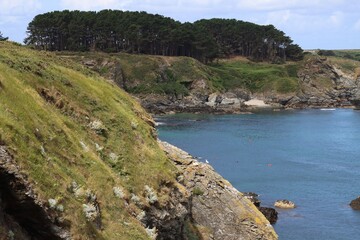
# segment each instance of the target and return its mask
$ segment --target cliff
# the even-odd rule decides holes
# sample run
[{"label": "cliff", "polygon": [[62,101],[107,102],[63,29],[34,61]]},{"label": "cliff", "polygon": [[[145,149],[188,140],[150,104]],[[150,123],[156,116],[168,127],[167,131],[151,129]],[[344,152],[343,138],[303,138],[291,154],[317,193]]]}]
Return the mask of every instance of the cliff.
[{"label": "cliff", "polygon": [[[239,192],[227,181],[214,171],[214,169],[208,164],[199,162],[190,155],[180,149],[165,142],[160,142],[162,147],[178,168],[180,174],[177,178],[178,182],[183,185],[186,189],[192,193],[190,205],[191,216],[199,235],[203,239],[220,239],[224,240],[241,239],[277,239],[277,235],[267,219],[263,216],[249,199]],[[246,209],[246,214],[243,210]]]},{"label": "cliff", "polygon": [[[45,52],[34,51],[8,42],[0,42],[0,239],[167,239],[201,239],[201,236],[218,239],[276,239],[276,235],[271,227],[260,213],[234,189],[208,166],[193,164],[202,168],[181,166],[174,164],[174,157],[163,144],[159,145],[152,119],[135,100],[117,86],[101,77],[96,73],[69,59]],[[236,220],[237,225],[229,225],[227,221],[221,224],[218,219],[210,217],[219,213],[223,218],[230,208],[229,216]],[[192,187],[191,182],[196,182],[198,188],[212,195],[216,189],[218,195],[210,201]],[[200,202],[204,202],[212,208],[205,208]],[[200,211],[207,214],[199,217]],[[229,206],[232,202],[237,206]]]},{"label": "cliff", "polygon": [[194,59],[183,57],[171,57],[119,54],[85,53],[87,54],[72,54],[71,57],[104,76],[138,98],[146,109],[153,113],[180,112],[192,112],[229,113],[246,112],[253,108],[245,103],[251,99],[261,99],[273,107],[280,108],[310,108],[333,107],[351,107],[357,103],[358,98],[360,62],[355,60],[338,57],[324,57],[316,55],[307,55],[304,60],[297,62],[289,62],[285,64],[255,63],[241,57],[220,60],[212,64],[204,65]]}]

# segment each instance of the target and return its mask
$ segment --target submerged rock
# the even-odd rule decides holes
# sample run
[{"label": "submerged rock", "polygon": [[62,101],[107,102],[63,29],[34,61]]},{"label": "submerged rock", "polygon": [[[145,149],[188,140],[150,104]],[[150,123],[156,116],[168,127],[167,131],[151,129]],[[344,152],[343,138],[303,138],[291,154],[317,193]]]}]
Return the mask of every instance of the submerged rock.
[{"label": "submerged rock", "polygon": [[353,210],[360,210],[360,197],[357,198],[351,201],[350,205]]},{"label": "submerged rock", "polygon": [[291,209],[296,208],[296,206],[294,202],[287,200],[277,200],[274,204],[275,207],[285,209]]}]

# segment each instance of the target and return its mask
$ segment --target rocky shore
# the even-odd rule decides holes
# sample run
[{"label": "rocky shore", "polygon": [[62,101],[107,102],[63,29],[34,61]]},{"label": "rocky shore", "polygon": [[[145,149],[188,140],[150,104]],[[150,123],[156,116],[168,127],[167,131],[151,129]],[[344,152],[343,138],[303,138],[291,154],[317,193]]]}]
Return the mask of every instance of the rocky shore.
[{"label": "rocky shore", "polygon": [[[258,92],[252,92],[244,88],[234,88],[219,90],[214,90],[213,83],[205,77],[193,76],[183,79],[187,94],[166,93],[162,94],[131,92],[148,112],[156,114],[163,114],[176,112],[226,114],[250,112],[259,108],[286,109],[321,108],[360,108],[360,67],[343,65],[321,56],[312,56],[297,66],[298,68],[296,73],[298,81],[297,91],[293,92],[282,93],[270,89],[266,91]],[[135,88],[142,85],[144,80],[141,78],[135,80],[125,74],[123,70],[124,66],[113,59],[104,58],[101,62],[90,58],[84,58],[81,61],[85,66],[97,71],[105,77],[127,91],[131,88]],[[159,79],[155,84],[160,84],[171,80],[166,75],[166,70],[172,67],[171,61],[167,59],[161,63],[157,62],[155,64],[156,73]],[[188,66],[190,71],[203,71],[193,66]],[[104,74],[102,69],[107,69]]]},{"label": "rocky shore", "polygon": [[244,239],[277,239],[277,235],[267,219],[245,195],[239,192],[227,181],[217,173],[214,170],[209,164],[199,162],[189,154],[180,149],[165,142],[158,141],[169,157],[174,163],[180,172],[177,178],[180,185],[184,187],[187,191],[191,193],[190,201],[190,210],[189,208],[190,217],[198,230],[201,239],[217,239],[221,240]]},{"label": "rocky shore", "polygon": [[310,58],[298,72],[298,76],[299,92],[283,94],[272,91],[261,93],[253,93],[244,89],[232,89],[222,93],[218,92],[212,92],[206,81],[202,81],[203,84],[193,83],[190,88],[190,94],[186,96],[154,95],[155,94],[143,95],[137,96],[143,107],[152,113],[186,112],[197,113],[239,113],[248,112],[259,108],[286,109],[325,108],[360,108],[360,76],[355,72],[346,71],[336,65],[331,63],[327,58],[318,57],[316,58]]}]

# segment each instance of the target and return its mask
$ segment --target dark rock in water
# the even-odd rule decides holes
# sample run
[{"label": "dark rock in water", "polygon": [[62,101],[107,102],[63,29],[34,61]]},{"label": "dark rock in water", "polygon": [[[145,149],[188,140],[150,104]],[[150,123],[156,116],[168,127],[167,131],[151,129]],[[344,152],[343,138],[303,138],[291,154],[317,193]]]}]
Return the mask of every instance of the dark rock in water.
[{"label": "dark rock in water", "polygon": [[260,207],[261,202],[258,197],[259,197],[259,195],[255,193],[251,192],[247,192],[243,193],[245,197],[251,201],[256,207]]},{"label": "dark rock in water", "polygon": [[353,210],[360,210],[360,197],[357,198],[351,201],[350,205]]},{"label": "dark rock in water", "polygon": [[278,218],[278,212],[273,208],[266,207],[262,207],[260,206],[261,202],[259,199],[259,195],[255,193],[251,192],[247,192],[243,193],[245,197],[251,201],[266,218],[271,224],[275,224]]},{"label": "dark rock in water", "polygon": [[258,207],[259,211],[264,215],[271,224],[275,224],[278,219],[278,213],[274,208],[262,207]]}]

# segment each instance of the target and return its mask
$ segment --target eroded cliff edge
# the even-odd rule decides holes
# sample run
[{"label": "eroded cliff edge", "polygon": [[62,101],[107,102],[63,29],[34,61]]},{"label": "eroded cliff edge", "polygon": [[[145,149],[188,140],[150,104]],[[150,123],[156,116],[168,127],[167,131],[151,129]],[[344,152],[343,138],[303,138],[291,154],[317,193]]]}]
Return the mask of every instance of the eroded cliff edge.
[{"label": "eroded cliff edge", "polygon": [[360,67],[360,61],[339,58],[314,55],[308,55],[303,61],[279,65],[267,63],[254,63],[245,59],[235,59],[220,60],[220,64],[204,65],[193,59],[181,57],[180,58],[156,56],[149,56],[116,54],[112,55],[86,54],[88,55],[71,55],[74,59],[101,74],[138,98],[144,108],[153,113],[183,112],[222,113],[237,113],[252,110],[252,106],[247,105],[246,101],[253,99],[260,99],[274,108],[318,108],[351,107],[358,106],[360,83],[359,77]]},{"label": "eroded cliff edge", "polygon": [[159,143],[172,161],[176,164],[180,174],[177,178],[178,182],[182,185],[191,193],[190,204],[190,217],[198,231],[202,239],[221,239],[225,240],[246,239],[268,239],[270,240],[277,239],[277,235],[268,221],[249,200],[238,191],[226,180],[217,173],[214,170],[209,164],[201,163],[184,151],[166,142],[159,141]]}]

